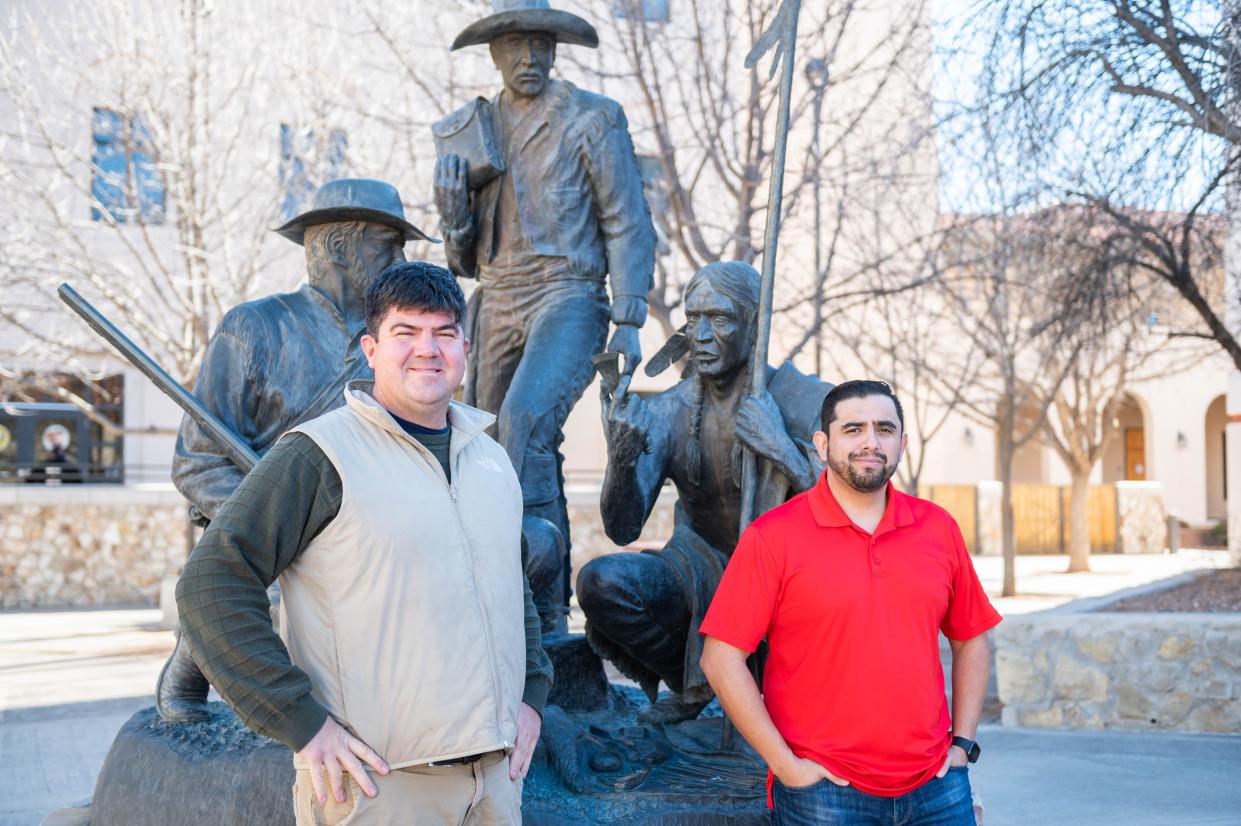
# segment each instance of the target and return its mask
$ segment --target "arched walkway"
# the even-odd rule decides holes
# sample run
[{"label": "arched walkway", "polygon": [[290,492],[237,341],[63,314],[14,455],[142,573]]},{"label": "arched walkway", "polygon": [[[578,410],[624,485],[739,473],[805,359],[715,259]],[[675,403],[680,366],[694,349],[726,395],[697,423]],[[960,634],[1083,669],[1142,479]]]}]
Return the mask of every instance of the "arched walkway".
[{"label": "arched walkway", "polygon": [[1226,499],[1227,495],[1225,433],[1227,421],[1225,395],[1220,395],[1211,402],[1206,411],[1204,426],[1204,444],[1206,483],[1206,516],[1211,519],[1227,519]]},{"label": "arched walkway", "polygon": [[1105,483],[1126,480],[1145,480],[1153,478],[1148,458],[1149,454],[1146,447],[1147,419],[1143,407],[1138,400],[1131,395],[1126,395],[1122,402],[1115,407],[1109,427],[1111,431],[1103,457],[1102,478]]}]

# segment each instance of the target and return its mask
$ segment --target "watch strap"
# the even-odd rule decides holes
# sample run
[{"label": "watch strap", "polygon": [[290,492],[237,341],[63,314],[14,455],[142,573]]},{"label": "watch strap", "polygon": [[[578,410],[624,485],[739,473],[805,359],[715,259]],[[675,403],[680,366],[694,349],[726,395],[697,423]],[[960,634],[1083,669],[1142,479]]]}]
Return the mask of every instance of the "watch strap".
[{"label": "watch strap", "polygon": [[967,754],[968,763],[976,763],[981,753],[981,749],[977,742],[961,736],[953,736],[952,741],[952,745],[959,747]]}]

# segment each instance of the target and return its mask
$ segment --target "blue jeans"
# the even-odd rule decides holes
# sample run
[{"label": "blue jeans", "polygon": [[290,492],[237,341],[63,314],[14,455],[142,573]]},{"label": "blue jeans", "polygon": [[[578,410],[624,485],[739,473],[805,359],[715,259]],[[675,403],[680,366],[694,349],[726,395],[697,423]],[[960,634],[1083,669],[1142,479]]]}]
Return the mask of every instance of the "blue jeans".
[{"label": "blue jeans", "polygon": [[967,767],[949,768],[945,778],[934,778],[909,793],[893,798],[870,795],[851,787],[840,787],[826,779],[802,788],[787,788],[775,780],[773,788],[773,826],[975,826]]}]

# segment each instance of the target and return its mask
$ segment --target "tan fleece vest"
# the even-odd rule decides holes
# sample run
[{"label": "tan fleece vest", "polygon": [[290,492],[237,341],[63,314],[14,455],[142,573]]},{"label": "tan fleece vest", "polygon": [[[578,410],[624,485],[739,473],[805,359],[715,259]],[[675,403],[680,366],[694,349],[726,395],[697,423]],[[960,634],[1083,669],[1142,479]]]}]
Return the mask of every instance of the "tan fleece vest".
[{"label": "tan fleece vest", "polygon": [[525,681],[524,599],[520,552],[522,493],[506,452],[483,431],[495,417],[455,402],[449,411],[451,486],[434,456],[409,436],[369,394],[369,383],[355,381],[344,391],[348,404],[295,429],[311,437],[334,465],[344,485],[340,511],[282,575],[281,633],[294,663],[310,676],[315,699],[395,768],[512,747],[516,734],[516,717]]}]

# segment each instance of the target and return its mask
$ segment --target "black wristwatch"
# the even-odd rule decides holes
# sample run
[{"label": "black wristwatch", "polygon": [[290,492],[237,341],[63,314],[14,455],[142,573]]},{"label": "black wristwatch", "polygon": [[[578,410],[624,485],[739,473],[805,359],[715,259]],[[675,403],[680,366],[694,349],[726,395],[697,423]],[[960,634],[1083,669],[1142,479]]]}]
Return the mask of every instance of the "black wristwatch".
[{"label": "black wristwatch", "polygon": [[972,764],[977,762],[981,752],[981,748],[977,742],[960,736],[954,736],[952,739],[952,745],[959,747],[966,752],[967,756],[968,762]]}]

